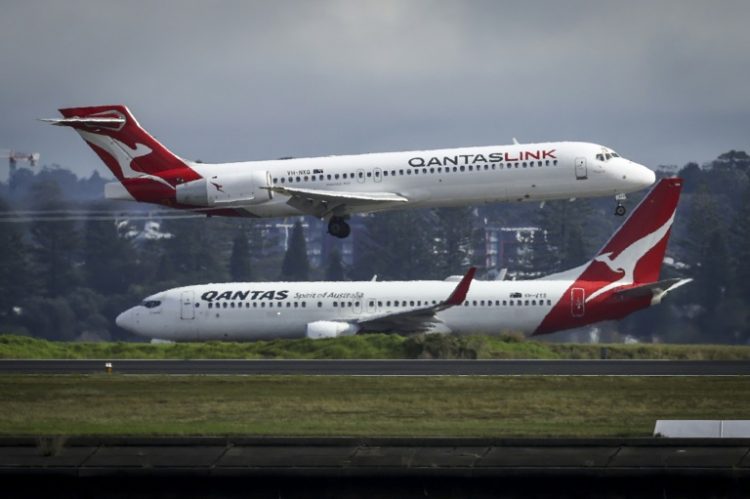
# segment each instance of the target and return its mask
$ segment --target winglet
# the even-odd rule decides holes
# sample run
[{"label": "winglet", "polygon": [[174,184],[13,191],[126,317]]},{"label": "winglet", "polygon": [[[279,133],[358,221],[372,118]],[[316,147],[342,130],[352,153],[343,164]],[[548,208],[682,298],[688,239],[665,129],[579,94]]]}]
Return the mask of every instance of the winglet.
[{"label": "winglet", "polygon": [[465,299],[469,289],[471,282],[473,279],[476,271],[476,267],[471,267],[464,276],[443,305],[450,306],[460,305]]}]

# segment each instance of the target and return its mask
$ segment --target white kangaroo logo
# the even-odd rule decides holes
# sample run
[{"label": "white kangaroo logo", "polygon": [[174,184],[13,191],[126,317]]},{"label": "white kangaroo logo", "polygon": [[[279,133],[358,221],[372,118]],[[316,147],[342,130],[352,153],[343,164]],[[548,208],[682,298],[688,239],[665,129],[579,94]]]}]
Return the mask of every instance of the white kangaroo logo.
[{"label": "white kangaroo logo", "polygon": [[662,240],[670,228],[674,219],[675,214],[674,212],[667,222],[653,232],[636,241],[620,253],[615,258],[611,258],[612,252],[602,254],[595,257],[594,260],[605,264],[614,272],[622,272],[623,276],[619,279],[608,284],[588,296],[586,303],[605,292],[622,285],[633,284],[635,267],[642,257]]},{"label": "white kangaroo logo", "polygon": [[165,180],[157,176],[134,170],[131,165],[133,160],[151,153],[152,149],[143,144],[137,143],[134,149],[120,141],[109,136],[84,131],[79,129],[78,132],[86,141],[99,147],[107,151],[116,161],[124,178],[128,179],[139,178],[146,178],[163,184],[171,189],[175,188]]}]

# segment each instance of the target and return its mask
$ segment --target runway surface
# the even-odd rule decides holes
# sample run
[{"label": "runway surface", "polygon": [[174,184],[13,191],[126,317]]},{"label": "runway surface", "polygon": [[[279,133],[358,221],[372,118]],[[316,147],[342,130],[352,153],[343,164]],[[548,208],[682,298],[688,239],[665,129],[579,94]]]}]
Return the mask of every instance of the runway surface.
[{"label": "runway surface", "polygon": [[593,375],[650,376],[723,376],[750,375],[750,361],[677,361],[655,360],[117,360],[102,359],[98,360],[0,360],[0,374],[84,374],[105,372],[105,362],[112,362],[112,373],[127,374],[169,374],[174,375],[197,374],[230,375],[234,374],[253,375],[374,375],[395,376],[481,375]]}]

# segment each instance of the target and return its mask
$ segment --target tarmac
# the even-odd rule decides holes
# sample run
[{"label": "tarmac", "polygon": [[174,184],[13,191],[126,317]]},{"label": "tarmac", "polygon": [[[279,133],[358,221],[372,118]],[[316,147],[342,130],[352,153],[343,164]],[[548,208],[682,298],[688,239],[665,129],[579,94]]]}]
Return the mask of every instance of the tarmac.
[{"label": "tarmac", "polygon": [[168,476],[181,475],[200,476],[397,477],[434,476],[473,477],[534,476],[584,476],[611,477],[657,475],[696,475],[750,478],[750,439],[675,439],[653,438],[605,439],[551,439],[397,438],[362,439],[352,438],[288,438],[278,437],[232,438],[199,437],[181,438],[7,437],[0,439],[0,475],[50,475],[80,477],[109,476]]},{"label": "tarmac", "polygon": [[230,438],[46,437],[0,437],[0,478],[3,482],[3,497],[129,499],[173,497],[183,499],[224,498],[322,498],[337,497],[362,499],[437,498],[455,499],[548,497],[557,499],[590,497],[603,498],[750,498],[750,439],[675,439],[653,438],[605,439],[356,438],[286,438],[276,437]]}]

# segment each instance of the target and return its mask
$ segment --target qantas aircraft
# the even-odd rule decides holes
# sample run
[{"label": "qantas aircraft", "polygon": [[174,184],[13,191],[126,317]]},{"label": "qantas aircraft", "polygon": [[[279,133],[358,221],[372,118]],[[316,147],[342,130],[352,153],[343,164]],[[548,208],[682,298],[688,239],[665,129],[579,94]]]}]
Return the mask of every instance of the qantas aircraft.
[{"label": "qantas aircraft", "polygon": [[594,258],[580,267],[535,280],[521,281],[473,281],[475,269],[471,268],[459,282],[444,281],[288,282],[207,284],[176,288],[150,296],[140,304],[120,314],[115,321],[120,327],[145,337],[181,341],[224,340],[251,340],[281,338],[326,338],[370,332],[414,333],[425,332],[462,334],[519,331],[529,334],[545,334],[607,320],[619,319],[633,312],[659,303],[666,294],[691,280],[677,278],[660,280],[660,271],[680,195],[682,179],[672,178],[660,180]]},{"label": "qantas aircraft", "polygon": [[260,217],[278,217],[310,215],[327,220],[329,233],[340,238],[348,237],[350,228],[346,220],[352,214],[407,208],[455,206],[488,202],[513,201],[537,201],[611,195],[617,198],[616,215],[624,215],[625,207],[620,203],[625,194],[650,186],[656,179],[652,170],[623,158],[607,147],[585,142],[560,142],[383,153],[214,164],[197,163],[177,157],[144,130],[124,105],[60,109],[63,118],[42,120],[56,125],[73,127],[111,170],[119,181],[106,185],[105,196],[111,199],[140,201],[196,211],[210,215]]}]

